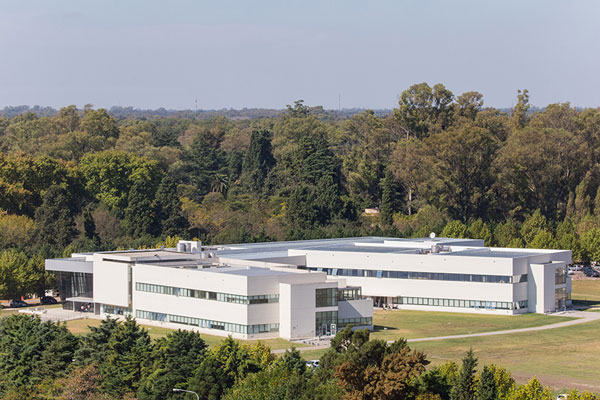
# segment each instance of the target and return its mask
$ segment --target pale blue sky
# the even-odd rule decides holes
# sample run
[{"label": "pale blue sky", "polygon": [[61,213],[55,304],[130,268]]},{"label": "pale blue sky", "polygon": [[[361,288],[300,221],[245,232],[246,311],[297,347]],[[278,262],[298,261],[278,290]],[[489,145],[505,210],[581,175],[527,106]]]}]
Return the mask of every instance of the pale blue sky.
[{"label": "pale blue sky", "polygon": [[532,103],[539,106],[567,101],[580,106],[600,106],[600,1],[509,0],[499,1],[416,1],[240,1],[159,1],[89,0],[57,1],[1,0],[0,5],[0,106],[27,104],[59,106],[90,103],[104,107],[118,105],[145,108],[193,108],[195,98],[202,109],[256,107],[281,108],[301,97],[310,105],[338,108],[338,93],[343,107],[394,108],[400,93],[414,82],[443,83],[456,94],[473,89],[484,93],[486,105],[509,108],[515,102],[517,89],[529,88]]}]

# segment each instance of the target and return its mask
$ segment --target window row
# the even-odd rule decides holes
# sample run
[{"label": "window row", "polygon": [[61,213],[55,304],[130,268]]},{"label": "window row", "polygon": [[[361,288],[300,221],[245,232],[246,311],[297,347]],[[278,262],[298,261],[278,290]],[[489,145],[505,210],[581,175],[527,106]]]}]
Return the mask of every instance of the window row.
[{"label": "window row", "polygon": [[117,306],[109,305],[102,305],[102,312],[106,314],[108,314],[126,316],[132,315],[132,312],[130,308],[121,307]]},{"label": "window row", "polygon": [[362,298],[362,291],[361,287],[349,287],[342,289],[338,289],[338,300],[340,301],[357,300]]},{"label": "window row", "polygon": [[164,294],[218,301],[240,304],[254,304],[275,303],[279,302],[279,294],[255,295],[249,296],[216,292],[168,286],[136,282],[136,291]]},{"label": "window row", "polygon": [[352,318],[338,319],[338,324],[337,322],[338,329],[342,329],[351,324],[355,326],[359,326],[372,325],[372,317],[359,317],[355,318]]},{"label": "window row", "polygon": [[279,324],[266,324],[244,325],[220,321],[208,320],[197,318],[152,312],[141,310],[136,310],[136,317],[138,318],[156,321],[182,324],[204,328],[221,330],[234,333],[251,334],[271,332],[279,332]]},{"label": "window row", "polygon": [[412,297],[393,297],[393,304],[418,305],[430,306],[447,307],[473,308],[478,309],[482,308],[487,309],[518,310],[519,309],[527,308],[527,300],[516,302],[484,301],[453,299],[429,298]]},{"label": "window row", "polygon": [[378,270],[331,268],[308,267],[309,270],[320,272],[325,272],[329,275],[334,276],[363,277],[406,279],[435,280],[451,281],[474,282],[499,283],[516,283],[527,282],[527,274],[514,276],[491,275],[469,274],[447,273],[434,273],[424,272],[402,271]]}]

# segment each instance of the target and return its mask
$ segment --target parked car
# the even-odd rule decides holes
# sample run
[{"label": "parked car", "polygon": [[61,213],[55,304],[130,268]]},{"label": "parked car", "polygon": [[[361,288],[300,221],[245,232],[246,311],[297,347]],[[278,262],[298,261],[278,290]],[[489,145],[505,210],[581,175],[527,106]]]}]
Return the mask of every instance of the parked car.
[{"label": "parked car", "polygon": [[29,305],[25,302],[21,300],[15,299],[14,299],[10,301],[9,305],[11,308],[26,307]]},{"label": "parked car", "polygon": [[576,271],[580,271],[583,270],[583,265],[579,264],[576,264],[574,267]]},{"label": "parked car", "polygon": [[306,366],[312,368],[318,368],[320,365],[320,360],[316,359],[317,360],[312,360],[306,361]]},{"label": "parked car", "polygon": [[596,270],[594,270],[593,269],[592,274],[591,276],[596,278],[599,277],[600,277],[600,272]]},{"label": "parked car", "polygon": [[584,270],[584,272],[583,272],[586,277],[592,277],[593,275],[593,270],[589,269],[588,270]]},{"label": "parked car", "polygon": [[58,303],[56,299],[54,297],[50,296],[43,296],[40,300],[40,304],[47,305],[53,304],[57,304]]},{"label": "parked car", "polygon": [[568,275],[575,275],[575,271],[571,269],[568,270]]}]

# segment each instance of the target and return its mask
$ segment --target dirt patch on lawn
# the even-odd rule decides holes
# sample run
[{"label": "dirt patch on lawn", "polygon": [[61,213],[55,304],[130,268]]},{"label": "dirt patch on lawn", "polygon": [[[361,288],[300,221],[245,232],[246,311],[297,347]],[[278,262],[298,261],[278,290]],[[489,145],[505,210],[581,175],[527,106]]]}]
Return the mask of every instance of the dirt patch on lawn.
[{"label": "dirt patch on lawn", "polygon": [[[562,376],[553,376],[544,375],[540,376],[536,376],[541,383],[555,390],[564,390],[577,389],[581,391],[600,392],[600,383],[592,383]],[[526,384],[533,376],[528,374],[510,373],[518,384]]]}]

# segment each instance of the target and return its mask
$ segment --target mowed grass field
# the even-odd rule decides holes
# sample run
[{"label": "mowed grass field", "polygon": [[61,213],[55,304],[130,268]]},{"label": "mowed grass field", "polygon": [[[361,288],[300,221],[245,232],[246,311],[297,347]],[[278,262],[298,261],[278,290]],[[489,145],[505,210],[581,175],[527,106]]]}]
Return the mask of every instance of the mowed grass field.
[{"label": "mowed grass field", "polygon": [[394,340],[401,337],[407,339],[477,333],[504,330],[534,327],[566,321],[573,319],[569,317],[548,316],[540,314],[525,314],[513,316],[456,313],[425,311],[393,310],[377,310],[374,314],[374,320],[375,330],[370,337],[385,340]]},{"label": "mowed grass field", "polygon": [[518,381],[525,382],[535,375],[545,384],[557,390],[575,387],[600,393],[600,320],[571,326],[541,331],[504,335],[412,343],[409,347],[424,351],[433,364],[443,363],[448,360],[459,361],[468,349],[472,348],[479,359],[480,367],[484,364],[495,363],[508,369]]},{"label": "mowed grass field", "polygon": [[[567,389],[576,388],[600,393],[600,320],[566,327],[532,332],[460,339],[452,339],[410,343],[410,347],[425,352],[434,366],[450,360],[459,363],[468,349],[472,348],[479,360],[479,369],[485,364],[494,363],[507,368],[520,383],[525,383],[535,375],[545,384],[562,393]],[[388,340],[392,340],[403,335],[407,338],[429,337],[510,329],[532,326],[537,326],[564,320],[566,318],[534,314],[500,317],[480,315],[395,310],[375,312],[374,322],[378,329],[371,336]],[[600,312],[600,280],[580,280],[572,282],[572,298],[576,304],[582,304],[592,307],[597,306]],[[319,359],[326,350],[321,349],[302,352],[304,359]],[[383,331],[379,328],[385,324],[389,330]]]},{"label": "mowed grass field", "polygon": [[572,280],[572,298],[574,305],[590,307],[589,311],[600,311],[600,279],[591,279],[587,280]]}]

